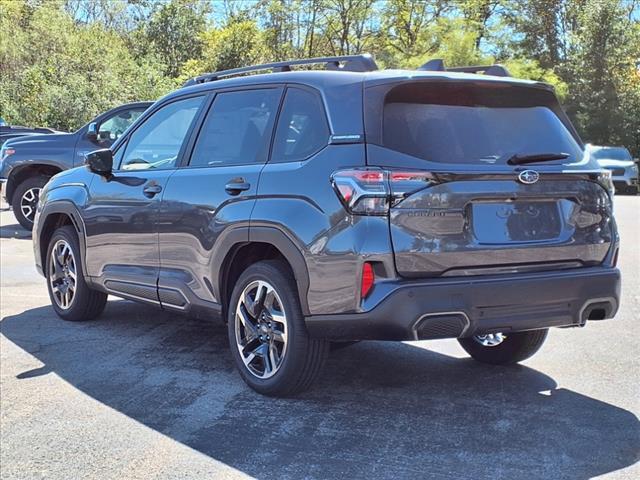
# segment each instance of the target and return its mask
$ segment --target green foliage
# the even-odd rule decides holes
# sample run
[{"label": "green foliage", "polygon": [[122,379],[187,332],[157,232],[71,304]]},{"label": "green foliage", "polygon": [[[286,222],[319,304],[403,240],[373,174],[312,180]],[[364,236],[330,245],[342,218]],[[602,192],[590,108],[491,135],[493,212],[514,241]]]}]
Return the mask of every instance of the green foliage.
[{"label": "green foliage", "polygon": [[153,14],[145,30],[144,38],[166,66],[165,71],[168,76],[173,77],[177,76],[183,63],[190,59],[200,57],[202,50],[202,43],[200,36],[204,33],[206,25],[206,16],[208,12],[207,4],[193,0],[172,0],[168,3],[162,4],[158,11]]},{"label": "green foliage", "polygon": [[542,67],[538,61],[532,59],[520,58],[513,58],[503,62],[512,76],[516,77],[545,82],[554,86],[557,95],[561,101],[567,97],[568,91],[568,84],[552,69],[546,69]]},{"label": "green foliage", "polygon": [[205,70],[210,71],[228,69],[260,63],[268,59],[268,51],[265,45],[264,36],[255,21],[247,19],[240,19],[232,21],[222,29],[209,31],[204,36],[205,45],[202,59]]},{"label": "green foliage", "polygon": [[584,139],[593,143],[625,145],[640,155],[640,2],[625,0],[262,0],[240,2],[229,0],[0,0],[0,115],[11,122],[68,129],[77,127],[99,112],[126,101],[156,98],[203,72],[291,58],[370,52],[383,67],[414,68],[432,58],[442,58],[448,66],[503,63],[514,76],[551,83]]},{"label": "green foliage", "polygon": [[144,59],[135,60],[127,50],[121,37],[98,24],[83,26],[76,25],[71,17],[63,11],[59,2],[48,2],[32,10],[27,3],[3,0],[0,4],[0,36],[3,40],[0,52],[0,114],[10,123],[54,127],[64,130],[75,129],[100,112],[122,103],[142,99],[154,99],[173,88],[172,82],[163,76],[160,66]]},{"label": "green foliage", "polygon": [[638,33],[638,24],[634,25],[627,21],[620,21],[624,14],[619,3],[614,0],[589,0],[578,15],[580,27],[575,31],[575,45],[573,54],[566,63],[567,75],[575,78],[567,102],[570,113],[574,116],[577,126],[587,139],[595,143],[621,143],[637,147],[640,124],[640,112],[637,108],[637,100],[640,90],[638,79],[638,63],[640,59],[640,49]]}]

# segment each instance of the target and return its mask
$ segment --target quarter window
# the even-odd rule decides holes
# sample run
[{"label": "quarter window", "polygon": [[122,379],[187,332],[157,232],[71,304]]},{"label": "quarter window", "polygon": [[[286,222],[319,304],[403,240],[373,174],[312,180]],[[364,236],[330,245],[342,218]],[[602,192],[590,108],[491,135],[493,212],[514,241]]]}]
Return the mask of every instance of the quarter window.
[{"label": "quarter window", "polygon": [[176,101],[162,107],[145,120],[143,124],[133,132],[128,141],[121,167],[124,170],[169,169],[175,167],[181,147],[199,109],[205,97],[199,96]]},{"label": "quarter window", "polygon": [[260,89],[221,93],[217,95],[200,131],[190,162],[190,166],[220,166],[249,164],[266,162],[274,120],[281,94],[281,89]]},{"label": "quarter window", "polygon": [[272,157],[274,162],[301,161],[316,153],[328,144],[329,131],[322,103],[318,95],[305,90],[290,87],[287,91],[277,127]]}]

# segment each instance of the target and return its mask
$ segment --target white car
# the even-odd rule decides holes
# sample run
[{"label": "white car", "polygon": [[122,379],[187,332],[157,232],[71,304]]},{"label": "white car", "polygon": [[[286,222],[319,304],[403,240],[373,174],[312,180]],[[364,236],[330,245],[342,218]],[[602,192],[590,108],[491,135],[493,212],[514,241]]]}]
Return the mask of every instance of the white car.
[{"label": "white car", "polygon": [[623,147],[603,146],[589,145],[588,149],[590,153],[598,162],[601,167],[611,171],[612,179],[617,193],[638,194],[639,173],[638,166],[627,149]]}]

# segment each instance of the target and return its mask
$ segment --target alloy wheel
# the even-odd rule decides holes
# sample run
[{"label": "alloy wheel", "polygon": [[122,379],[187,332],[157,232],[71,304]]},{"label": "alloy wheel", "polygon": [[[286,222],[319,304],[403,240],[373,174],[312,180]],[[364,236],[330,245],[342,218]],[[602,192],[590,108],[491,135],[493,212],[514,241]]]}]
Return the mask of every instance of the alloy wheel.
[{"label": "alloy wheel", "polygon": [[248,371],[257,378],[264,379],[272,377],[282,366],[287,350],[287,320],[282,302],[274,287],[267,282],[259,280],[250,283],[243,291],[238,301],[235,312],[235,337],[237,347],[243,362]]},{"label": "alloy wheel", "polygon": [[22,213],[25,218],[32,222],[33,222],[40,194],[42,189],[39,187],[34,187],[25,191],[20,201],[20,208]]},{"label": "alloy wheel", "polygon": [[475,341],[486,347],[494,347],[499,345],[508,337],[501,332],[496,332],[498,333],[494,333],[483,335],[477,335],[473,337]]},{"label": "alloy wheel", "polygon": [[76,261],[71,247],[67,241],[60,239],[54,245],[50,257],[50,263],[48,272],[49,280],[54,299],[56,303],[61,309],[66,310],[70,308],[75,297],[77,280]]}]

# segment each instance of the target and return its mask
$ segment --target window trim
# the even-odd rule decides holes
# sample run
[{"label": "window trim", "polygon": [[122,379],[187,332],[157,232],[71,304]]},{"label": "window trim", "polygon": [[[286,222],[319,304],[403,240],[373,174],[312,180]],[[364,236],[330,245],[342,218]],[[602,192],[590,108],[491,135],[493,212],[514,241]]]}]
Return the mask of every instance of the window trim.
[{"label": "window trim", "polygon": [[[304,162],[317,155],[330,145],[330,139],[333,132],[329,121],[323,96],[319,90],[308,85],[296,84],[287,84],[282,96],[278,113],[274,125],[267,163],[272,164],[297,163]],[[284,105],[286,99],[286,95],[289,90],[300,90],[305,91],[315,96],[320,102],[321,108],[328,134],[326,144],[324,144],[317,150],[302,159],[286,160],[273,160],[273,152],[277,130]]]},{"label": "window trim", "polygon": [[[285,86],[281,84],[255,84],[257,85],[239,86],[223,88],[210,92],[211,97],[201,115],[199,115],[197,127],[192,132],[184,155],[177,167],[183,169],[222,168],[257,165],[266,165],[269,161],[279,114],[282,107],[284,96]],[[269,90],[279,90],[280,97],[275,110],[276,114],[272,128],[265,162],[258,163],[254,162],[236,164],[202,165],[190,165],[196,144],[209,113],[213,107],[217,98],[221,94],[242,91]]]},{"label": "window trim", "polygon": [[[136,121],[135,129],[132,130],[118,139],[118,144],[112,152],[114,158],[120,148],[125,148],[120,163],[113,168],[113,172],[130,172],[134,171],[138,172],[149,171],[164,171],[178,168],[185,153],[185,148],[194,128],[200,118],[203,108],[208,102],[211,92],[200,92],[191,94],[174,97],[160,104],[155,105],[144,112]],[[153,169],[145,170],[125,170],[121,168],[123,162],[126,154],[126,150],[131,136],[157,112],[161,109],[168,106],[173,103],[198,97],[202,97],[203,100],[189,128],[186,133],[179,151],[175,165],[170,168]]]}]

